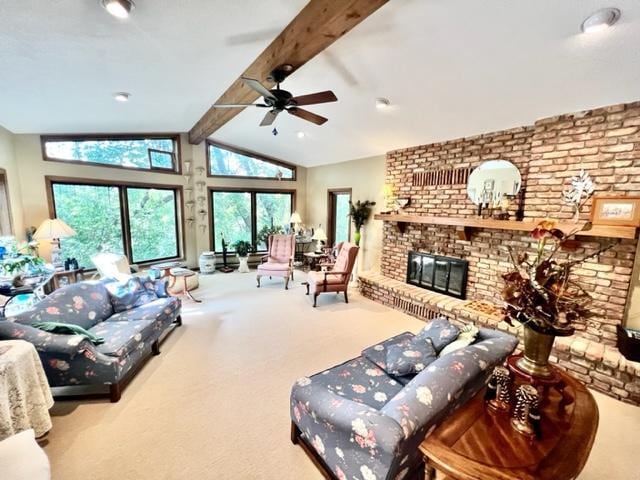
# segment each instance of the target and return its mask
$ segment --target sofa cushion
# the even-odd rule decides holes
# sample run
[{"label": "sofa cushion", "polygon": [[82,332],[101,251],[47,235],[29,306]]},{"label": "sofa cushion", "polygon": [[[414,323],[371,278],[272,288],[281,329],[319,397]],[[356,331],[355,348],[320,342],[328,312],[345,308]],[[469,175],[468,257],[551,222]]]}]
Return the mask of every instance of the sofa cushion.
[{"label": "sofa cushion", "polygon": [[132,309],[141,306],[158,298],[153,287],[147,288],[144,281],[137,277],[133,276],[122,282],[115,282],[107,283],[106,287],[109,292],[114,311],[117,313]]},{"label": "sofa cushion", "polygon": [[111,321],[103,322],[90,329],[91,333],[104,338],[104,343],[100,345],[96,346],[96,350],[101,353],[109,356],[122,357],[127,355],[137,348],[144,348],[146,339],[150,337],[154,331],[154,320],[139,320],[137,321]]},{"label": "sofa cushion", "polygon": [[422,339],[430,339],[437,352],[439,352],[447,345],[457,338],[459,331],[458,327],[452,324],[444,317],[440,317],[433,320],[424,327],[416,336]]},{"label": "sofa cushion", "polygon": [[107,290],[101,282],[84,281],[63,287],[55,291],[35,306],[36,308],[15,317],[15,321],[22,324],[30,325],[35,322],[58,322],[78,325],[84,328],[88,329],[109,317],[113,314],[113,308]]},{"label": "sofa cushion", "polygon": [[383,407],[389,399],[393,398],[402,388],[402,384],[364,357],[359,357],[312,376],[313,381],[324,385],[327,389],[335,394],[353,401],[364,404],[376,409]]},{"label": "sofa cushion", "polygon": [[437,359],[437,353],[430,340],[415,337],[405,345],[390,345],[387,350],[386,365],[386,371],[393,376],[404,376],[418,373],[425,369],[428,365]]},{"label": "sofa cushion", "polygon": [[157,299],[140,307],[115,314],[105,322],[131,322],[151,320],[156,322],[156,329],[163,329],[174,321],[176,317],[176,312],[180,305],[180,300],[174,297],[163,298]]},{"label": "sofa cushion", "polygon": [[[386,364],[388,348],[392,345],[408,345],[410,341],[414,338],[414,334],[410,332],[404,332],[380,343],[367,348],[362,351],[362,356],[383,370],[387,372],[387,366]],[[414,375],[411,374],[407,376],[400,376],[394,378],[403,385],[409,382]]]}]

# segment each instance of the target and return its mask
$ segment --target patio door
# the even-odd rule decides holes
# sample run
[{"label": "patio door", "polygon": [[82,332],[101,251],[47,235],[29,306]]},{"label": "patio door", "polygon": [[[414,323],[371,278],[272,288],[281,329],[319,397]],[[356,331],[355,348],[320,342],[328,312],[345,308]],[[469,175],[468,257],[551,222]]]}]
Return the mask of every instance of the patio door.
[{"label": "patio door", "polygon": [[350,240],[351,236],[350,232],[351,230],[350,226],[351,220],[349,214],[349,206],[351,199],[351,188],[344,188],[342,189],[332,189],[328,190],[328,230],[327,234],[328,238],[328,245],[334,245],[337,243]]}]

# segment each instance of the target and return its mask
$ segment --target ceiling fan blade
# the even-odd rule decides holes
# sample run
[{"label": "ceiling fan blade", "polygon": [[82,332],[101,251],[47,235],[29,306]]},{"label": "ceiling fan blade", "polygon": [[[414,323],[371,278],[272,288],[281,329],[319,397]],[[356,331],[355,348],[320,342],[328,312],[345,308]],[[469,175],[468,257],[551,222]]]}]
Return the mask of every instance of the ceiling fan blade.
[{"label": "ceiling fan blade", "polygon": [[213,105],[213,107],[218,108],[243,108],[251,106],[259,107],[263,108],[265,107],[269,107],[268,105],[264,104],[254,104],[248,103],[250,104],[221,104]]},{"label": "ceiling fan blade", "polygon": [[269,126],[274,122],[276,118],[280,111],[276,111],[272,110],[268,112],[267,112],[260,124],[260,126]]},{"label": "ceiling fan blade", "polygon": [[326,118],[306,110],[295,107],[287,109],[288,113],[308,121],[318,125],[322,125],[329,120]]},{"label": "ceiling fan blade", "polygon": [[297,106],[304,105],[309,105],[323,103],[333,102],[337,101],[337,97],[335,95],[332,91],[324,91],[311,94],[299,96],[292,98],[292,102],[293,100]]},{"label": "ceiling fan blade", "polygon": [[246,77],[241,77],[241,78],[245,85],[259,93],[263,97],[271,99],[276,100],[276,97],[265,87],[261,84],[258,80]]}]

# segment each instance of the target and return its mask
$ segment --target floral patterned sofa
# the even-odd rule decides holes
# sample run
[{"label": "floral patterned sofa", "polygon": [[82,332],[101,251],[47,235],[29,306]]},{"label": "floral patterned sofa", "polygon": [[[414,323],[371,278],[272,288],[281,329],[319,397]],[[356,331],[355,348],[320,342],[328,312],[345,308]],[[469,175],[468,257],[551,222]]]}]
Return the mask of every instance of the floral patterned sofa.
[{"label": "floral patterned sofa", "polygon": [[[159,355],[159,340],[172,325],[181,326],[181,303],[179,299],[166,295],[164,280],[140,279],[132,283],[119,284],[114,278],[98,281],[89,281],[68,285],[54,292],[37,305],[35,309],[8,320],[0,321],[0,340],[13,339],[22,339],[33,343],[38,351],[49,382],[52,387],[101,384],[108,385],[111,401],[118,402],[123,384],[149,354]],[[79,325],[92,334],[104,339],[103,343],[95,345],[83,335],[51,333],[31,326],[34,322],[52,322]]]},{"label": "floral patterned sofa", "polygon": [[312,376],[299,379],[292,389],[290,400],[292,427],[292,443],[299,443],[315,462],[321,466],[327,478],[371,480],[419,478],[423,460],[417,447],[423,440],[444,418],[474,395],[485,384],[494,366],[501,364],[517,345],[517,339],[508,334],[488,329],[480,329],[474,343],[437,359],[417,375],[402,377],[390,376],[383,368],[387,350],[392,345],[408,341],[415,336],[408,331],[363,351],[361,356]]}]

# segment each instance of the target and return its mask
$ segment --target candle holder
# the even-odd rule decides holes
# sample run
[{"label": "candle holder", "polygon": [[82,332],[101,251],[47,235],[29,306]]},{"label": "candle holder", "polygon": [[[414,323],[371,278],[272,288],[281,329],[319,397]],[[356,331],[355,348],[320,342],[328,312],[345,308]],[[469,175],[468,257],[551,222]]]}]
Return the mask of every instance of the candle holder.
[{"label": "candle holder", "polygon": [[494,368],[494,370],[488,384],[486,398],[488,401],[488,408],[496,412],[505,412],[510,410],[511,392],[510,394],[511,379],[509,369],[499,366]]},{"label": "candle holder", "polygon": [[536,435],[538,429],[540,417],[538,411],[540,398],[537,389],[530,384],[520,385],[516,393],[516,404],[511,421],[512,427],[521,434],[528,436],[532,436]]}]

